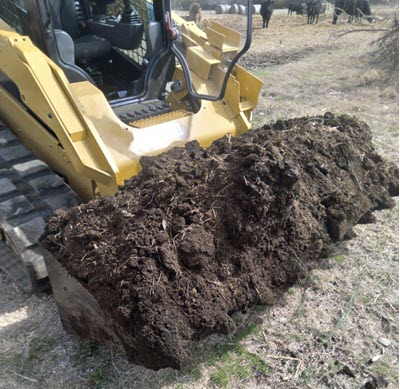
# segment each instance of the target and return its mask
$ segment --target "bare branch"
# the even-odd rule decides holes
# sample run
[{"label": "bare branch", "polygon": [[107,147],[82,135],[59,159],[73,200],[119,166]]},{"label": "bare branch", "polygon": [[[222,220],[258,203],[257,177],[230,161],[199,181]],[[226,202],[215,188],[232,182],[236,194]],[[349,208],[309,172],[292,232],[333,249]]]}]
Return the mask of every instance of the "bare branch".
[{"label": "bare branch", "polygon": [[384,32],[389,31],[389,29],[381,28],[366,28],[364,29],[355,29],[349,30],[337,35],[336,38],[339,38],[343,36],[351,33],[362,32]]}]

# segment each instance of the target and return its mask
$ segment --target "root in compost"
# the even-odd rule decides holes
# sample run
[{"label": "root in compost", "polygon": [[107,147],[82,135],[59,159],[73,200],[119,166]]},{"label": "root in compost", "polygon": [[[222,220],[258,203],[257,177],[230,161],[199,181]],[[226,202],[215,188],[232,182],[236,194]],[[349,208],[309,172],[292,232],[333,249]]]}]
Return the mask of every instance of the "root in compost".
[{"label": "root in compost", "polygon": [[282,296],[283,292],[306,274],[326,253],[331,242],[343,240],[357,222],[371,219],[371,211],[394,206],[392,196],[398,195],[398,168],[384,161],[374,150],[371,143],[371,131],[367,125],[349,116],[338,116],[328,113],[323,116],[280,121],[237,137],[226,137],[215,142],[207,149],[203,149],[195,142],[188,143],[184,148],[176,148],[158,156],[141,158],[143,169],[139,175],[129,180],[115,196],[95,200],[57,215],[48,224],[42,243],[55,257],[96,299],[103,310],[135,339],[136,349],[126,351],[131,361],[153,368],[171,367],[180,369],[187,361],[187,348],[190,343],[214,333],[228,334],[236,329],[232,314],[253,305],[272,305]]}]

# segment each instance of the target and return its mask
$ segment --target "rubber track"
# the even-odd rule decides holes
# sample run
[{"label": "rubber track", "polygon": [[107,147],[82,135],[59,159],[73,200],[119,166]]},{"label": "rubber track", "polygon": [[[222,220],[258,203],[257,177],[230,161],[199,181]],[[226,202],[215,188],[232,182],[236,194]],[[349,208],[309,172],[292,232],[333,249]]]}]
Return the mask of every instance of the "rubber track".
[{"label": "rubber track", "polygon": [[23,290],[32,292],[49,288],[49,282],[41,248],[37,243],[43,232],[47,221],[56,209],[68,209],[81,203],[80,199],[65,182],[42,161],[38,160],[32,152],[24,146],[11,130],[3,126],[0,121],[0,269],[14,279]]}]

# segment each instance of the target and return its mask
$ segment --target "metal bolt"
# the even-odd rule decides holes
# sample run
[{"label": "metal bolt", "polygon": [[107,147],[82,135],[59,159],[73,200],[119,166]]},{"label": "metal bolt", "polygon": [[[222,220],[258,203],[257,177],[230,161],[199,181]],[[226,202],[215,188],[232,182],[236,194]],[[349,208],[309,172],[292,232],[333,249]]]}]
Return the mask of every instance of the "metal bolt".
[{"label": "metal bolt", "polygon": [[179,78],[178,80],[174,81],[170,88],[171,88],[171,91],[178,91],[182,90],[183,86],[182,82]]}]

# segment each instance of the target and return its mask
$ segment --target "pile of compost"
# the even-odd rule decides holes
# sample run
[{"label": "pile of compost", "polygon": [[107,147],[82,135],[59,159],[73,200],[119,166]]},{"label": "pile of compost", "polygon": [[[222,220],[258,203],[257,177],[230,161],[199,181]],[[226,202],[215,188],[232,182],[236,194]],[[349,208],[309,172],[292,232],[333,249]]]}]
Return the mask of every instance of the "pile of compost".
[{"label": "pile of compost", "polygon": [[158,156],[141,158],[143,169],[139,175],[126,182],[126,186],[114,196],[95,200],[55,216],[49,223],[41,242],[54,256],[96,299],[101,308],[134,338],[136,349],[127,353],[131,361],[153,368],[171,367],[180,369],[187,360],[187,346],[193,341],[214,333],[228,334],[236,329],[232,314],[253,305],[272,305],[326,253],[330,243],[344,239],[356,223],[372,221],[371,211],[394,206],[392,196],[398,195],[398,168],[384,161],[372,148],[371,131],[366,124],[348,116],[338,116],[328,113],[323,116],[280,121],[249,132],[239,137],[226,137],[215,142],[207,149],[201,149],[195,141],[182,148],[176,148]]}]

